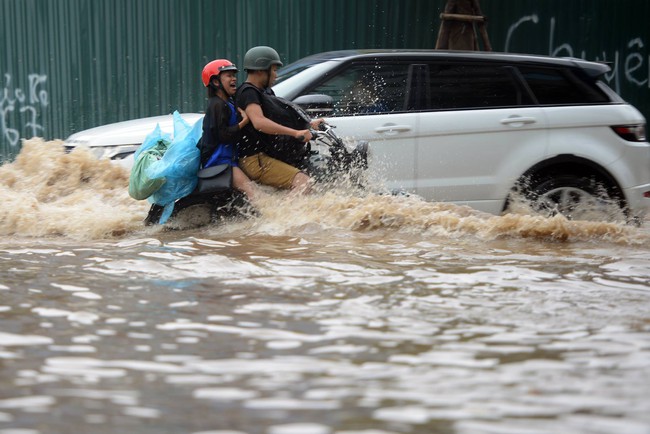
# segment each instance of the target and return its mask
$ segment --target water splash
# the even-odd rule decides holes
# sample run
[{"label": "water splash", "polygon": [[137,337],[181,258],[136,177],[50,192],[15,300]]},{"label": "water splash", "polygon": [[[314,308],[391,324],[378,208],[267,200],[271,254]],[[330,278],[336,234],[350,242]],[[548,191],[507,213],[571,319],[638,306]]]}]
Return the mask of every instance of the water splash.
[{"label": "water splash", "polygon": [[343,229],[358,231],[369,231],[383,229],[419,234],[425,237],[439,237],[454,238],[470,236],[485,240],[509,237],[557,241],[575,241],[602,240],[625,243],[641,243],[638,231],[632,227],[617,223],[570,221],[560,215],[548,218],[542,216],[519,214],[508,214],[497,216],[480,212],[469,207],[445,203],[427,202],[416,196],[398,196],[384,195],[348,196],[338,191],[331,191],[318,196],[273,198],[273,203],[263,202],[260,210],[265,220],[274,222],[276,232],[286,232],[305,225],[318,224],[322,230]]},{"label": "water splash", "polygon": [[136,202],[128,196],[128,171],[107,161],[97,160],[88,150],[78,149],[66,154],[61,140],[45,142],[41,139],[25,140],[20,153],[14,161],[0,166],[0,200],[2,204],[0,211],[0,235],[5,236],[13,235],[35,237],[63,235],[67,237],[81,239],[95,239],[119,236],[141,228],[143,212],[147,207],[146,202]]},{"label": "water splash", "polygon": [[[219,230],[278,235],[290,235],[308,227],[315,231],[367,231],[382,230],[399,231],[424,237],[460,238],[469,236],[484,240],[510,237],[556,241],[577,241],[600,240],[630,244],[647,242],[648,237],[632,227],[614,223],[570,221],[560,215],[549,218],[523,214],[496,216],[453,204],[427,202],[416,196],[400,196],[360,191],[349,183],[337,186],[302,197],[262,188],[256,205],[261,216],[223,226]],[[24,142],[22,150],[15,161],[0,166],[0,196],[3,206],[0,212],[0,236],[19,236],[30,237],[61,236],[74,239],[94,239],[117,238],[144,231],[143,220],[150,205],[145,201],[135,201],[127,195],[129,171],[107,161],[99,161],[88,151],[80,149],[65,154],[62,142],[33,139]],[[148,228],[149,232],[162,230]]]}]

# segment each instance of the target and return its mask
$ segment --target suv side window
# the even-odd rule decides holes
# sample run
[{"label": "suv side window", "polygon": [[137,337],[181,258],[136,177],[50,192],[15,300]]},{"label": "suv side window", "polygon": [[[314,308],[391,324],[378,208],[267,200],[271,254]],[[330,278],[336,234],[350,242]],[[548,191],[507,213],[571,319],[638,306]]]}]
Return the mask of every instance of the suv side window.
[{"label": "suv side window", "polygon": [[371,63],[354,63],[311,90],[309,94],[326,94],[334,99],[334,108],[332,116],[343,116],[397,112],[404,111],[404,104],[409,65],[405,63],[389,62],[375,62]]},{"label": "suv side window", "polygon": [[500,65],[480,64],[430,64],[429,69],[429,91],[427,97],[428,101],[423,102],[423,108],[437,110],[506,107],[532,104],[529,95],[518,83],[510,67]]},{"label": "suv side window", "polygon": [[522,66],[518,68],[535,96],[540,104],[545,105],[556,105],[577,104],[600,103],[608,102],[609,98],[596,84],[591,82],[587,77],[581,77],[569,69],[560,69],[545,67],[526,67]]}]

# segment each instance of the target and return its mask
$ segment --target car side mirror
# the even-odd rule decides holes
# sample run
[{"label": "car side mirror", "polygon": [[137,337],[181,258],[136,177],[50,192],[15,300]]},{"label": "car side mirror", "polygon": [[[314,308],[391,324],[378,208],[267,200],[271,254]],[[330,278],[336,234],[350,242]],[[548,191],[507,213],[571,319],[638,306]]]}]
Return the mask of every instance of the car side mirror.
[{"label": "car side mirror", "polygon": [[334,101],[332,97],[322,94],[311,94],[299,96],[292,101],[301,107],[312,117],[322,117],[331,115],[333,111]]}]

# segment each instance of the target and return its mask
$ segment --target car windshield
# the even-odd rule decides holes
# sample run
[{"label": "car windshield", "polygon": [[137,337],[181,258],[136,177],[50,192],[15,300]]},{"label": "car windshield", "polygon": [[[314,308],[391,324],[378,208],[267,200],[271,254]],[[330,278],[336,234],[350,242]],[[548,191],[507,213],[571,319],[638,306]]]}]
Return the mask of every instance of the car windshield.
[{"label": "car windshield", "polygon": [[283,67],[278,70],[278,77],[276,81],[276,84],[281,82],[313,66],[327,61],[345,57],[354,52],[353,50],[342,50],[340,51],[333,51],[320,53],[302,58]]},{"label": "car windshield", "polygon": [[276,80],[276,84],[280,83],[285,80],[313,66],[313,64],[308,64],[310,65],[301,65],[298,67],[293,68],[288,70],[279,70],[278,72],[278,76]]},{"label": "car windshield", "polygon": [[325,61],[321,63],[306,65],[301,68],[297,68],[284,73],[273,86],[273,90],[277,96],[288,99],[293,99],[298,96],[299,91],[304,87],[304,83],[314,80],[322,76],[328,71],[335,67],[340,62],[336,61]]},{"label": "car windshield", "polygon": [[321,63],[327,59],[312,57],[307,57],[307,58],[299,60],[283,67],[278,70],[278,76],[276,80],[276,84],[277,84],[317,64]]}]

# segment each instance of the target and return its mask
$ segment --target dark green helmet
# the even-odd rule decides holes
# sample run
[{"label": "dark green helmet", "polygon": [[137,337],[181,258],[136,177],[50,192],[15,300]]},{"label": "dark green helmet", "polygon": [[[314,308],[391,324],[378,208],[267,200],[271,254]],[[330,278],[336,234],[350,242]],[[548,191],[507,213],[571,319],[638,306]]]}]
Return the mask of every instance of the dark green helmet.
[{"label": "dark green helmet", "polygon": [[268,70],[273,65],[283,66],[283,65],[276,50],[267,46],[257,46],[248,50],[244,57],[243,68],[246,70]]}]

